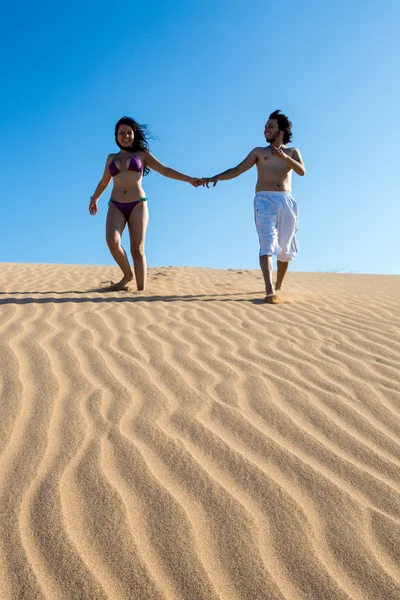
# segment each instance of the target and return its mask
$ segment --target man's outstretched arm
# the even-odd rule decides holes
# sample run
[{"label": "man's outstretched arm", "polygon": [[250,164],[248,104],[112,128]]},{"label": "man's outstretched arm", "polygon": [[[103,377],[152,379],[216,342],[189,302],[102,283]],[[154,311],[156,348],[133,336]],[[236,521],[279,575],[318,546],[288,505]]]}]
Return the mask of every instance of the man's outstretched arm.
[{"label": "man's outstretched arm", "polygon": [[218,181],[225,180],[229,180],[239,176],[240,175],[251,168],[257,161],[257,153],[256,149],[253,149],[244,160],[235,167],[227,170],[213,177],[209,178],[203,178],[203,185],[208,186],[209,183],[213,183],[214,188]]}]

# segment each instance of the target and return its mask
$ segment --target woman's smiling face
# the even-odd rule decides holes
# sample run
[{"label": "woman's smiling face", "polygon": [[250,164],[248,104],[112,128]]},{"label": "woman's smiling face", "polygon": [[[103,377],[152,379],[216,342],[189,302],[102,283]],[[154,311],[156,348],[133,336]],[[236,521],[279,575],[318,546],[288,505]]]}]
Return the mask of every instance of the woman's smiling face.
[{"label": "woman's smiling face", "polygon": [[132,128],[128,125],[121,124],[118,130],[118,132],[117,139],[121,146],[124,147],[128,149],[132,146],[134,138],[134,132]]}]

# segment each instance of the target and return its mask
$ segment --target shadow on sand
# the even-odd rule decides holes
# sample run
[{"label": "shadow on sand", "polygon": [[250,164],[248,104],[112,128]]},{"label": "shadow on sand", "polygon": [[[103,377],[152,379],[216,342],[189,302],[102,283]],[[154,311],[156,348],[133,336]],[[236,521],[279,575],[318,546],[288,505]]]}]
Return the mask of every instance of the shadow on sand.
[{"label": "shadow on sand", "polygon": [[[0,292],[0,300],[0,305],[14,304],[18,304],[79,303],[135,303],[139,302],[143,303],[162,302],[244,302],[258,305],[265,304],[263,298],[245,298],[246,293],[224,294],[163,295],[153,295],[149,296],[139,295],[136,291],[134,295],[127,295],[134,293],[125,290],[120,292],[108,291],[103,288],[96,288],[85,290],[46,291],[6,292]],[[288,301],[281,300],[278,304],[283,304],[288,303]],[[258,292],[248,292],[248,295],[253,295]],[[97,294],[100,296],[88,296],[88,294]],[[66,294],[73,294],[79,296],[66,296]],[[109,296],[110,292],[114,294],[112,297]],[[44,297],[34,297],[34,295],[40,296]],[[7,298],[2,298],[1,296],[7,296]]]}]

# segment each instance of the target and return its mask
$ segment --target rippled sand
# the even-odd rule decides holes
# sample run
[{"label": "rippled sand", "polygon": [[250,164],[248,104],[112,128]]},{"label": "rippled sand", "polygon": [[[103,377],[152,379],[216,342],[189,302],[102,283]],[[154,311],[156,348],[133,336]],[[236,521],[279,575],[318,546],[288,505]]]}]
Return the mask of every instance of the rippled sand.
[{"label": "rippled sand", "polygon": [[197,600],[400,600],[400,277],[289,272],[280,305],[264,305],[260,272],[167,267],[150,269],[147,292],[105,292],[107,281],[118,278],[118,269],[110,267],[0,264],[0,600],[172,599]]}]

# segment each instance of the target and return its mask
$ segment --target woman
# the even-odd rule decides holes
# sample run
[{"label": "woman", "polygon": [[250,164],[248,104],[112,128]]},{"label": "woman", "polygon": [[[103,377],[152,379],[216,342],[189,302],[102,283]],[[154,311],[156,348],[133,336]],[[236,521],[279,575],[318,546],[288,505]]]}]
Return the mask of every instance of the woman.
[{"label": "woman", "polygon": [[100,196],[113,178],[113,188],[108,209],[106,225],[106,240],[111,253],[123,273],[122,279],[110,288],[114,290],[123,290],[133,279],[133,275],[126,252],[121,245],[121,239],[124,228],[128,224],[130,240],[130,247],[133,260],[137,289],[144,290],[146,285],[147,268],[144,250],[146,229],[148,222],[148,214],[147,199],[142,186],[142,177],[149,173],[150,168],[167,177],[187,182],[197,188],[201,183],[200,179],[190,177],[163,165],[149,152],[145,126],[141,126],[134,120],[128,117],[122,117],[115,126],[115,139],[120,151],[115,154],[110,154],[107,159],[103,176],[90,200],[89,211],[91,215],[96,215],[98,211],[97,203]]}]

